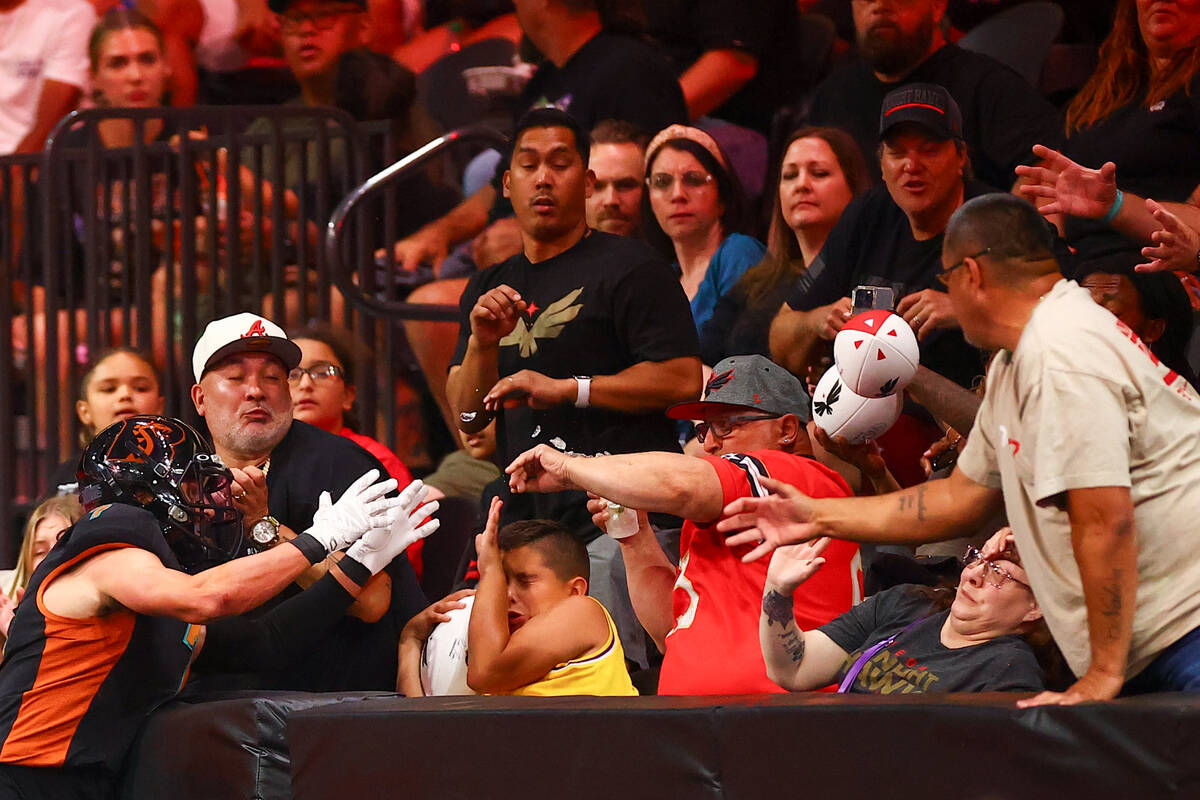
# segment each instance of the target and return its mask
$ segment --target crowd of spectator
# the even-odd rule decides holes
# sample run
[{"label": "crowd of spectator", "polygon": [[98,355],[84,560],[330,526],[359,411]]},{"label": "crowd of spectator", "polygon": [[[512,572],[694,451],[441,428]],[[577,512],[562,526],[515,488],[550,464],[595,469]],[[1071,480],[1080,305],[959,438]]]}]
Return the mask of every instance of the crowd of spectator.
[{"label": "crowd of spectator", "polygon": [[[32,754],[40,745],[14,698],[38,664],[40,611],[20,601],[27,587],[65,580],[60,608],[143,617],[169,609],[170,627],[215,618],[180,601],[196,587],[184,581],[147,600],[109,567],[55,572],[120,521],[136,531],[120,541],[168,566],[254,586],[220,608],[246,624],[216,629],[218,646],[195,666],[188,689],[422,690],[417,667],[424,640],[473,590],[467,682],[478,692],[509,694],[718,694],[826,690],[883,693],[1037,691],[1030,704],[1109,700],[1123,693],[1200,688],[1200,575],[1185,551],[1200,491],[1188,478],[1200,459],[1199,349],[1193,345],[1200,281],[1200,7],[1170,0],[1114,0],[1067,8],[1069,53],[1090,53],[1079,85],[1053,95],[980,49],[997,17],[1020,18],[1021,3],[983,0],[772,0],[743,7],[716,0],[178,0],[0,0],[0,155],[40,152],[61,118],[78,107],[115,113],[59,129],[62,144],[137,159],[144,147],[209,154],[130,173],[71,172],[70,274],[16,295],[13,362],[31,387],[72,358],[85,367],[72,420],[29,408],[36,426],[78,430],[79,442],[43,489],[0,597],[0,626],[18,665],[0,669],[0,713]],[[276,103],[282,109],[337,109],[358,122],[385,122],[392,156],[410,152],[439,132],[439,77],[485,47],[507,54],[484,69],[504,82],[472,116],[505,127],[508,146],[407,175],[365,237],[376,256],[351,283],[396,288],[411,302],[458,306],[458,325],[410,318],[403,327],[432,425],[451,443],[426,464],[412,464],[380,434],[384,412],[359,400],[380,385],[371,352],[401,329],[371,332],[316,264],[317,224],[354,181],[353,149],[332,118],[253,112],[244,152],[205,147],[207,135],[168,110],[130,118],[127,109]],[[809,395],[857,305],[858,286],[913,329],[921,359],[896,426],[873,442],[830,437],[812,421]],[[129,445],[168,433],[222,467],[219,478],[176,487],[210,517],[189,521],[104,477]],[[43,187],[4,176],[12,255],[28,261],[42,240],[20,222]],[[211,536],[194,566],[186,541],[227,512],[241,521],[245,541],[221,559]],[[322,615],[296,644],[238,660],[238,643],[267,630],[273,641],[311,607]],[[471,510],[430,545],[420,500]],[[100,324],[112,348],[89,354],[67,331]],[[188,374],[187,408],[167,408],[167,375]],[[202,324],[191,342],[167,322],[183,308]],[[97,512],[99,500],[148,510],[151,517]],[[3,758],[0,762],[76,769],[85,762]],[[255,582],[228,564],[254,559],[268,568]],[[203,420],[208,440],[168,417],[166,411]],[[154,219],[146,232],[129,223],[135,206]],[[637,530],[619,536],[613,522],[628,511]],[[452,562],[454,591],[432,579]],[[164,571],[124,559],[148,581]]]}]

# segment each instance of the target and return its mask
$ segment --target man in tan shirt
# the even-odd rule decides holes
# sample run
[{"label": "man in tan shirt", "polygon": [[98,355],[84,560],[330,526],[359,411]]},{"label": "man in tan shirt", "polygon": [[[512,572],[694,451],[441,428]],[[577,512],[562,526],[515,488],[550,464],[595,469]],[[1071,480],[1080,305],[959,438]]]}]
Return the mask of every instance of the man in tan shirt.
[{"label": "man in tan shirt", "polygon": [[[951,538],[1003,504],[1035,593],[1053,635],[1078,679],[1065,693],[1045,692],[1021,705],[1108,700],[1122,691],[1200,690],[1200,560],[1195,558],[1194,524],[1200,509],[1200,399],[1183,378],[1159,363],[1142,341],[1073,282],[1063,280],[1052,251],[1053,237],[1033,206],[1013,196],[993,194],[968,202],[952,217],[945,241],[942,276],[969,341],[996,353],[988,370],[987,392],[970,439],[951,476],[882,497],[845,500],[813,500],[782,486],[777,496],[741,500],[728,508],[724,530],[746,529],[726,543],[762,542],[747,558],[757,558],[779,545],[829,535],[864,541],[916,543]],[[988,550],[994,557],[1004,544],[997,538]]]}]

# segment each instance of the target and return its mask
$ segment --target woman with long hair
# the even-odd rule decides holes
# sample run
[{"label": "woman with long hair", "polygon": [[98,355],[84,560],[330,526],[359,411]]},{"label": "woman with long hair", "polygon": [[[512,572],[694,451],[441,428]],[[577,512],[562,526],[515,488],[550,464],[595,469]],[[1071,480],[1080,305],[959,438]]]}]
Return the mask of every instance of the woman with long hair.
[{"label": "woman with long hair", "polygon": [[659,131],[647,147],[646,168],[650,212],[645,225],[647,238],[665,253],[673,254],[681,284],[690,302],[694,321],[699,332],[711,316],[719,298],[732,288],[745,271],[760,261],[765,251],[761,243],[741,232],[746,222],[747,202],[744,191],[724,152],[708,133],[698,128],[676,124]]},{"label": "woman with long hair", "polygon": [[47,498],[34,509],[26,523],[16,566],[11,570],[0,571],[0,640],[6,638],[16,605],[21,600],[34,572],[61,535],[82,517],[83,510],[77,497],[72,494]]},{"label": "woman with long hair", "polygon": [[1143,245],[1153,243],[1153,236],[1162,226],[1144,200],[1152,197],[1193,228],[1200,228],[1200,210],[1194,205],[1200,198],[1200,124],[1200,2],[1161,3],[1154,0],[1119,0],[1110,34],[1101,45],[1098,68],[1068,107],[1065,122],[1066,139],[1061,153],[1039,145],[1033,151],[1043,160],[1040,165],[1016,168],[1024,183],[1020,191],[1039,202],[1043,213],[1058,220],[1068,242],[1083,254],[1112,248],[1120,236]]},{"label": "woman with long hair", "polygon": [[829,233],[850,200],[870,188],[871,183],[864,158],[852,136],[838,128],[806,126],[794,132],[787,141],[781,161],[768,236],[766,256],[743,275],[734,288],[719,299],[712,317],[700,331],[702,359],[711,365],[730,355],[758,353],[770,357],[768,334],[771,320],[796,280],[814,260]]}]

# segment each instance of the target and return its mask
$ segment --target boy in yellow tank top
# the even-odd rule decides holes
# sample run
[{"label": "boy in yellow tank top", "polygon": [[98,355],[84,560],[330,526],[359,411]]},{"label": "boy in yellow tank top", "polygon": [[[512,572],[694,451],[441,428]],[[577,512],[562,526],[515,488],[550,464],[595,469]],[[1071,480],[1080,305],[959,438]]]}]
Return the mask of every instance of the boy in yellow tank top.
[{"label": "boy in yellow tank top", "polygon": [[539,696],[586,695],[636,696],[637,692],[629,678],[623,651],[613,621],[602,604],[587,595],[589,568],[587,549],[565,527],[548,520],[520,521],[498,529],[501,500],[493,499],[485,529],[476,539],[480,575],[468,630],[468,684],[479,693]]}]

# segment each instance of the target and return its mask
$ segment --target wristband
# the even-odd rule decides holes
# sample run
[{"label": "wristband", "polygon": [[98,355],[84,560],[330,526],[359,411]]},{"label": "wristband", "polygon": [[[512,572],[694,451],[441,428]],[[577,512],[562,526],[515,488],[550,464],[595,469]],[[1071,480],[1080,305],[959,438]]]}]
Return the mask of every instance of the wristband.
[{"label": "wristband", "polygon": [[338,561],[338,566],[348,578],[360,587],[364,587],[372,576],[370,570],[360,562],[349,556],[345,556]]},{"label": "wristband", "polygon": [[1124,194],[1118,187],[1116,194],[1115,200],[1106,215],[1102,218],[1102,222],[1109,225],[1115,218],[1123,206]]},{"label": "wristband", "polygon": [[590,400],[590,386],[592,378],[589,376],[574,376],[577,386],[577,397],[574,404],[576,408],[588,408]]},{"label": "wristband", "polygon": [[305,556],[311,564],[317,564],[326,558],[327,552],[324,545],[312,535],[308,533],[303,533],[288,541],[289,543],[295,545]]}]

